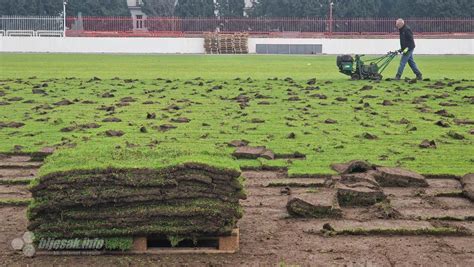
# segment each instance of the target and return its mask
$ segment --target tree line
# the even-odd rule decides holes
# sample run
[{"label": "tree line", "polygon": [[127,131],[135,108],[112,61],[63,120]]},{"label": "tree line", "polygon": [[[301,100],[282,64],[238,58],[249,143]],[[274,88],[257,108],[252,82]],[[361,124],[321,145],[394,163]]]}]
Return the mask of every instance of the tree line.
[{"label": "tree line", "polygon": [[[474,1],[470,0],[333,0],[333,14],[335,18],[363,18],[388,17],[392,18],[397,17],[471,17],[474,13]],[[251,11],[251,16],[260,17],[314,17],[327,18],[329,13],[329,6],[331,1],[325,0],[259,0]]]},{"label": "tree line", "polygon": [[[245,16],[254,17],[311,17],[328,18],[330,0],[252,0],[252,8],[245,8],[245,0],[143,0],[142,9],[147,15],[154,16],[199,17],[241,17]],[[464,17],[471,17],[474,13],[474,0],[333,0],[333,13],[335,18],[414,17]],[[126,0],[68,0],[67,13],[76,16],[79,12],[86,16],[130,16]],[[62,0],[0,0],[0,15],[58,15],[62,13]]]},{"label": "tree line", "polygon": [[[26,16],[37,15],[54,16],[62,14],[63,10],[63,0],[0,0],[0,15],[21,15]],[[126,0],[68,0],[66,12],[71,15],[77,15],[80,11],[83,15],[90,16],[129,16],[130,14]]]}]

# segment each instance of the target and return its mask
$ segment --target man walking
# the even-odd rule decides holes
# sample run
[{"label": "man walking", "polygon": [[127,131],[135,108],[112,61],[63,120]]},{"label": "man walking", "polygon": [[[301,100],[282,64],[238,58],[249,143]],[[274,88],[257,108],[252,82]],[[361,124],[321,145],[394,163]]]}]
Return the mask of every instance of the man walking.
[{"label": "man walking", "polygon": [[412,30],[406,25],[403,19],[398,19],[396,22],[396,26],[399,30],[400,34],[400,40],[401,48],[399,51],[402,55],[399,68],[395,79],[400,80],[407,62],[416,76],[417,80],[422,80],[422,74],[418,68],[414,60],[413,56],[415,45],[413,34]]}]

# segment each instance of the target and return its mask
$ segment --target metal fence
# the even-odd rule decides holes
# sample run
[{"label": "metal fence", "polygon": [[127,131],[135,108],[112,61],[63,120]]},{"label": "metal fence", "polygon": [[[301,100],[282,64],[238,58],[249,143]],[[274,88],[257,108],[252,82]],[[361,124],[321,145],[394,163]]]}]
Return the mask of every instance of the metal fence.
[{"label": "metal fence", "polygon": [[[474,33],[474,20],[469,18],[454,19],[432,18],[414,18],[405,20],[413,31],[419,34],[442,34],[465,33]],[[338,19],[333,21],[333,33],[348,34],[382,34],[399,33],[395,27],[395,19]]]},{"label": "metal fence", "polygon": [[[316,18],[233,18],[166,18],[152,17],[138,20],[126,17],[113,18],[86,17],[82,18],[68,18],[67,23],[69,29],[76,23],[80,22],[84,25],[80,30],[84,33],[96,33],[115,34],[120,36],[135,35],[139,34],[143,35],[176,34],[187,34],[209,32],[247,32],[251,34],[267,34],[298,33],[335,35],[357,35],[396,34],[395,19],[339,19],[331,20]],[[416,34],[448,34],[459,33],[470,34],[474,33],[474,19],[469,18],[451,19],[425,18],[415,18],[406,20]]]},{"label": "metal fence", "polygon": [[[278,36],[299,35],[386,35],[398,34],[395,25],[395,19],[380,18],[376,19],[336,19],[332,20],[317,18],[201,18],[151,17],[139,19],[128,17],[70,17],[66,19],[67,36],[114,36],[118,37],[137,36],[179,36],[189,34],[201,34],[207,32],[246,32],[250,34],[265,34]],[[1,16],[0,21],[0,35],[12,35],[39,36],[47,33],[52,34],[57,33],[62,35],[63,29],[63,17],[35,17]],[[474,19],[470,18],[449,19],[431,18],[413,18],[405,20],[416,34],[425,35],[474,34]]]},{"label": "metal fence", "polygon": [[9,36],[62,36],[64,31],[64,21],[62,17],[50,16],[36,16],[32,17],[18,16],[0,16],[0,35]]}]

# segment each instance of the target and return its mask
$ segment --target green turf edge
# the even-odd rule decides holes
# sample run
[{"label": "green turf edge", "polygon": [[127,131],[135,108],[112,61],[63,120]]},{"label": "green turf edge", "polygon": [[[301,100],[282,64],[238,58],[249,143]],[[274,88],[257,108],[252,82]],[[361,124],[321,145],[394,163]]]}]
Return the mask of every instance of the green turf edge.
[{"label": "green turf edge", "polygon": [[235,171],[240,172],[240,168],[233,158],[225,154],[212,153],[207,151],[198,151],[179,149],[175,149],[172,147],[162,147],[154,149],[148,148],[118,148],[109,146],[101,146],[97,144],[85,144],[76,148],[59,150],[45,160],[45,164],[40,168],[39,177],[50,175],[56,173],[65,173],[71,171],[88,171],[108,169],[150,169],[159,170],[188,163],[193,164],[203,164],[224,171]]},{"label": "green turf edge", "polygon": [[0,207],[3,206],[28,206],[32,201],[32,199],[0,199]]},{"label": "green turf edge", "polygon": [[0,185],[29,185],[33,179],[0,179]]},{"label": "green turf edge", "polygon": [[474,234],[469,231],[461,229],[450,227],[435,227],[433,228],[407,229],[401,228],[389,228],[367,229],[363,229],[359,228],[339,230],[329,231],[324,229],[319,231],[310,230],[305,232],[312,234],[322,234],[326,236],[351,235],[359,236],[372,235],[377,235],[388,236],[392,235],[401,236],[415,236],[422,235],[445,236],[471,236]]}]

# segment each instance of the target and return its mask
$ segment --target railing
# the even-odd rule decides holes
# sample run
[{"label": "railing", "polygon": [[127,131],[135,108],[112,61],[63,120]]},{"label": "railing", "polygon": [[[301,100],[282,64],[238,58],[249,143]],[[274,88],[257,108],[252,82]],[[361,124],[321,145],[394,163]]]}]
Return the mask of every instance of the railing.
[{"label": "railing", "polygon": [[[406,19],[406,22],[415,33],[420,34],[442,34],[465,33],[474,33],[474,19],[460,18],[462,19],[426,18],[415,18],[411,19]],[[333,33],[352,34],[362,34],[366,33],[369,34],[378,33],[382,34],[399,33],[395,27],[395,19],[338,19],[334,21],[334,26]]]},{"label": "railing", "polygon": [[18,16],[0,16],[0,32],[5,36],[63,36],[64,22],[62,17],[50,16],[36,16],[32,17]]},{"label": "railing", "polygon": [[[395,19],[334,19],[331,24],[329,20],[317,18],[205,18],[167,18],[151,17],[139,20],[126,17],[111,18],[85,17],[82,20],[83,26],[82,31],[92,33],[114,33],[125,36],[132,34],[152,35],[162,33],[198,33],[219,31],[224,32],[246,32],[253,34],[305,33],[351,35],[396,34]],[[474,33],[474,19],[469,18],[455,19],[422,19],[416,18],[406,20],[414,32],[418,34],[431,34]],[[80,18],[67,18],[68,29],[79,22]]]},{"label": "railing", "polygon": [[[395,19],[380,18],[376,19],[338,19],[330,20],[318,18],[182,18],[170,17],[166,18],[154,17],[139,19],[128,17],[70,17],[66,19],[67,36],[114,36],[118,37],[137,36],[180,36],[190,34],[201,34],[207,32],[246,32],[250,34],[262,34],[275,36],[310,35],[387,35],[398,34],[395,25]],[[36,17],[2,16],[0,20],[0,31],[3,35],[16,34],[28,36],[37,36],[44,34],[63,33],[63,19],[59,17]],[[419,35],[425,35],[474,34],[474,19],[470,18],[453,19],[449,18],[413,18],[406,20],[414,32]]]}]

